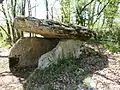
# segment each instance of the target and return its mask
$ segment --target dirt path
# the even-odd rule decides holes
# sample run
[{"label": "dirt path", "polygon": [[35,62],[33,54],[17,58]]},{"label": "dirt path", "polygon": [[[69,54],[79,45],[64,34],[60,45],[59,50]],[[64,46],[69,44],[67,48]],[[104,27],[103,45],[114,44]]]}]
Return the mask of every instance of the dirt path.
[{"label": "dirt path", "polygon": [[103,69],[104,70],[98,71],[93,75],[94,80],[96,80],[98,84],[97,85],[98,88],[102,88],[99,90],[120,90],[120,53],[116,53],[106,52],[105,53],[108,57],[109,64],[108,67]]},{"label": "dirt path", "polygon": [[9,51],[7,49],[1,48],[0,49],[0,90],[22,90],[22,84],[20,82],[20,78],[17,77],[12,74],[9,69],[9,64],[7,56],[8,56]]},{"label": "dirt path", "polygon": [[120,52],[115,52],[117,53],[110,52],[107,50],[98,45],[91,45],[88,47],[90,47],[96,50],[97,51],[98,51],[103,54],[107,56],[108,60],[108,67],[103,69],[103,70],[96,71],[93,75],[93,77],[92,77],[95,82],[96,82],[96,86],[98,89],[99,90],[120,90]]},{"label": "dirt path", "polygon": [[[100,89],[97,90],[120,90],[120,53],[113,53],[106,51],[102,52],[109,57],[108,58],[109,63],[108,67],[103,69],[103,70],[98,71],[94,73],[92,79],[93,77],[93,79],[96,83],[96,87]],[[20,81],[23,80],[24,82],[24,79],[22,78],[17,77],[12,74],[9,69],[9,65],[8,58],[3,56],[7,56],[9,52],[8,51],[7,49],[0,48],[0,90],[23,90],[22,83],[24,83]]]}]

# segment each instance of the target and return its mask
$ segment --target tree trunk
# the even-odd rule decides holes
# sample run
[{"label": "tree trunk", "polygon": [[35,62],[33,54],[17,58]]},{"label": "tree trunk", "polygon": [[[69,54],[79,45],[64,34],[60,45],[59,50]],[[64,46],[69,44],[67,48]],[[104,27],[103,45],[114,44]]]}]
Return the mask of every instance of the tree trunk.
[{"label": "tree trunk", "polygon": [[48,12],[49,11],[48,8],[48,0],[46,0],[46,19],[49,19]]},{"label": "tree trunk", "polygon": [[3,3],[2,6],[2,11],[4,15],[7,27],[8,33],[8,38],[10,42],[11,40],[11,35],[10,24],[8,20],[7,13],[6,15],[5,9]]}]

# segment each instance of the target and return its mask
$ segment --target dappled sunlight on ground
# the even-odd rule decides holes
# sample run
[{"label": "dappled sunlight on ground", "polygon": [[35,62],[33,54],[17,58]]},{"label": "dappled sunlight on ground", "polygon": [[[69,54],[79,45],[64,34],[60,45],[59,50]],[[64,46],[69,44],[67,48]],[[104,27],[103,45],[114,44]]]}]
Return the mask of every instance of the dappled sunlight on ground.
[{"label": "dappled sunlight on ground", "polygon": [[97,81],[98,85],[98,87],[102,87],[103,90],[120,90],[120,53],[113,53],[109,52],[108,55],[109,66],[106,68],[102,70],[96,72],[93,76],[93,78]]}]

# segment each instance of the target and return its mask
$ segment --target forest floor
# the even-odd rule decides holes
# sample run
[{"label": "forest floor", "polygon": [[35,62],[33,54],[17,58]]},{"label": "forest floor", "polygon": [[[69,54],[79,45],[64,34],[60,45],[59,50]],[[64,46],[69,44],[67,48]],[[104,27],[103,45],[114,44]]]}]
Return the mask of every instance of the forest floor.
[{"label": "forest floor", "polygon": [[4,48],[1,48],[0,46],[0,90],[24,90],[22,89],[23,87],[21,81],[22,78],[20,78],[16,76],[14,76],[11,72],[9,68],[9,62],[8,57],[5,56],[8,56],[9,52],[9,50]]},{"label": "forest floor", "polygon": [[[102,49],[99,47],[100,52],[108,57],[108,61],[109,61],[108,67],[103,69],[103,70],[96,71],[93,75],[92,77],[93,79],[96,83],[96,87],[100,89],[97,90],[120,90],[120,52],[114,53],[108,51],[104,49]],[[4,48],[1,48],[0,46],[0,90],[23,90],[23,84],[25,80],[24,78],[18,77],[14,75],[10,72],[9,67],[9,62],[7,57],[5,56],[8,56],[9,52],[9,50]],[[97,50],[98,50],[98,47],[96,46],[90,46],[93,48]]]}]

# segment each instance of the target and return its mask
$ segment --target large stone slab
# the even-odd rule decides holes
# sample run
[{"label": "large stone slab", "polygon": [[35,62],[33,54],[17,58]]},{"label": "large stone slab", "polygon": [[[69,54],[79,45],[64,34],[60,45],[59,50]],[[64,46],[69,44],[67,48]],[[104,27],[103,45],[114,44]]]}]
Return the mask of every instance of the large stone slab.
[{"label": "large stone slab", "polygon": [[86,41],[90,39],[90,38],[95,36],[95,32],[94,32],[86,27],[83,26],[70,24],[56,21],[45,19],[39,19],[32,17],[19,17],[15,18],[14,22],[15,28],[19,29],[18,30],[27,32],[39,34],[45,37],[53,38],[68,39],[78,39],[82,41]]},{"label": "large stone slab", "polygon": [[34,67],[38,65],[38,60],[41,55],[51,50],[57,45],[58,41],[59,40],[51,39],[46,39],[34,37],[30,38],[31,37],[26,37],[19,39],[15,45],[14,44],[10,51],[9,58],[9,65],[12,70],[12,68],[23,67]]}]

